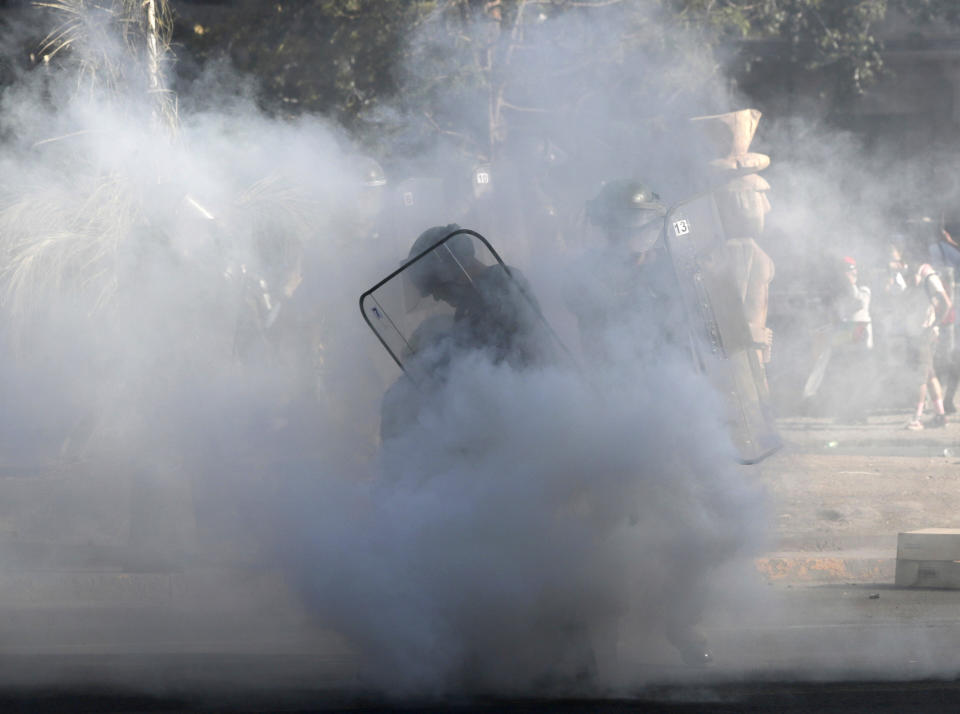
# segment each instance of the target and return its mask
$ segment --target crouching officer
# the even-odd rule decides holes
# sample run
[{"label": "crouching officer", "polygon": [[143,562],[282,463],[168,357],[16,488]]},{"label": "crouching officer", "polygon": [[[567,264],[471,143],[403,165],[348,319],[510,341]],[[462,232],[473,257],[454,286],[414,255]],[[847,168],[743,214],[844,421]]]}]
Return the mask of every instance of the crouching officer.
[{"label": "crouching officer", "polygon": [[[542,316],[538,302],[522,272],[503,263],[486,240],[476,233],[452,224],[428,228],[415,241],[403,266],[361,296],[361,309],[366,320],[405,373],[385,393],[381,407],[381,438],[385,442],[411,435],[420,415],[445,398],[443,389],[458,366],[470,368],[473,360],[525,370],[562,361],[567,354]],[[597,669],[588,630],[573,612],[560,618],[548,611],[543,620],[532,624],[537,634],[530,641],[551,643],[542,677],[589,678]],[[457,443],[456,452],[461,459],[483,458],[490,444],[468,433]],[[510,653],[516,660],[544,666],[542,649],[535,645],[531,651]]]},{"label": "crouching officer", "polygon": [[477,352],[495,364],[506,363],[516,370],[551,361],[558,354],[554,335],[543,319],[526,277],[517,269],[504,264],[486,242],[472,231],[464,231],[456,223],[427,229],[415,241],[403,266],[361,299],[364,316],[405,374],[387,391],[381,406],[381,438],[398,436],[422,403],[444,383],[453,360]]},{"label": "crouching officer", "polygon": [[[517,368],[547,360],[547,335],[538,304],[526,279],[519,270],[499,262],[485,263],[477,256],[477,242],[469,233],[461,233],[458,224],[432,227],[423,232],[413,244],[408,258],[411,262],[408,277],[420,296],[444,303],[454,309],[454,327],[460,348],[486,351],[494,362],[505,361]],[[458,234],[444,242],[439,242],[452,234]]]}]

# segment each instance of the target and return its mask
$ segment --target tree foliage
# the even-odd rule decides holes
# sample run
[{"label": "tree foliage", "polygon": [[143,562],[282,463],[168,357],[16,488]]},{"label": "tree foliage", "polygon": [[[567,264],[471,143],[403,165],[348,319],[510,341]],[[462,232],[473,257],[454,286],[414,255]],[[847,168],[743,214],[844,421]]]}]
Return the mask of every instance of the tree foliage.
[{"label": "tree foliage", "polygon": [[843,97],[856,96],[877,79],[882,66],[882,44],[876,36],[876,26],[886,17],[888,0],[671,0],[670,5],[689,23],[704,23],[713,28],[717,44],[738,43],[741,71],[750,72],[755,64],[762,63],[769,69],[768,75],[821,70],[834,79],[835,96]]},{"label": "tree foliage", "polygon": [[[659,75],[645,83],[658,100],[682,101],[684,95],[701,90],[693,76],[715,79],[723,61],[731,63],[735,72],[769,83],[792,72],[820,72],[831,79],[834,98],[855,97],[879,77],[883,66],[877,27],[894,7],[917,21],[960,21],[960,7],[952,0],[302,0],[239,0],[196,20],[198,6],[186,0],[173,0],[180,19],[177,38],[187,54],[204,60],[225,52],[239,69],[258,76],[263,104],[278,113],[323,112],[356,129],[385,119],[377,110],[386,101],[424,122],[424,131],[459,132],[459,140],[486,154],[504,139],[508,115],[569,110],[576,98],[555,91],[548,107],[536,85],[544,80],[552,89],[621,82],[629,76],[636,92],[640,61]],[[471,104],[477,126],[453,128],[444,123],[452,100]],[[535,39],[548,33],[551,57],[534,56]],[[533,67],[544,73],[535,78]]]},{"label": "tree foliage", "polygon": [[378,99],[396,93],[393,68],[399,57],[405,36],[431,8],[432,2],[387,2],[383,0],[315,0],[263,2],[259,0],[240,0],[213,10],[207,7],[202,13],[190,2],[173,2],[179,16],[177,41],[190,57],[201,62],[227,55],[239,70],[254,75],[259,81],[261,102],[278,113],[322,112],[333,116],[350,126]]}]

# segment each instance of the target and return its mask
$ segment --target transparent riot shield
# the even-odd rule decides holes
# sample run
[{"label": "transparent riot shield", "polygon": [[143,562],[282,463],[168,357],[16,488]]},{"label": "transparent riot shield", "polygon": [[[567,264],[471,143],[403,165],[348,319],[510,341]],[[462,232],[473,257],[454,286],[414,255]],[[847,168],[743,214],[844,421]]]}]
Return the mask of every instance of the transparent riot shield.
[{"label": "transparent riot shield", "polygon": [[537,345],[529,351],[567,352],[546,322],[523,280],[506,266],[486,239],[475,231],[460,229],[446,236],[422,253],[414,257],[363,294],[360,299],[360,308],[365,320],[394,360],[419,385],[454,349],[491,346],[484,344],[467,344],[479,334],[493,345],[504,332],[520,333],[510,344],[516,351],[526,353],[528,345]]},{"label": "transparent riot shield", "polygon": [[758,351],[745,316],[742,299],[736,283],[734,267],[722,249],[727,240],[712,194],[705,194],[671,207],[665,219],[665,240],[678,281],[685,311],[690,321],[694,356],[699,366],[725,400],[734,443],[743,463],[756,463],[783,446],[774,421],[766,379]]}]

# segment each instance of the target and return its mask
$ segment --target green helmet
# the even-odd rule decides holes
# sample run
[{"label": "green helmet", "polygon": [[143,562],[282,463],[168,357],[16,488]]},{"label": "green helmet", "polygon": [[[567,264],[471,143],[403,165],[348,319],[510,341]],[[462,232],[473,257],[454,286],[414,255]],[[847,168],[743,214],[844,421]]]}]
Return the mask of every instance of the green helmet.
[{"label": "green helmet", "polygon": [[587,216],[592,224],[605,228],[636,228],[646,224],[656,217],[665,215],[666,207],[660,199],[659,195],[640,182],[632,179],[621,179],[605,183],[596,197],[587,202]]},{"label": "green helmet", "polygon": [[628,244],[633,251],[644,252],[653,247],[659,237],[662,220],[666,213],[666,207],[658,195],[642,183],[632,179],[620,179],[605,183],[596,197],[587,202],[586,215],[590,223],[604,230],[610,239]]}]

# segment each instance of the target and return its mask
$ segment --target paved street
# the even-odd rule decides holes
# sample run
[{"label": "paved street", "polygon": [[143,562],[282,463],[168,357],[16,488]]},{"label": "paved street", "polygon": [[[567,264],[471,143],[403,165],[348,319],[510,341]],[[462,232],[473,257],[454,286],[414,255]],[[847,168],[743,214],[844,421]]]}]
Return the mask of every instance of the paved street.
[{"label": "paved street", "polygon": [[907,420],[899,413],[871,416],[867,425],[840,425],[826,419],[800,418],[780,420],[786,448],[756,468],[756,477],[770,496],[772,543],[758,566],[771,580],[798,583],[892,582],[898,532],[934,527],[955,528],[960,526],[960,422],[943,429],[913,432],[902,429]]},{"label": "paved street", "polygon": [[[960,695],[953,683],[960,668],[960,591],[895,588],[893,578],[898,532],[929,527],[960,527],[960,425],[917,433],[902,431],[902,415],[876,415],[864,426],[840,426],[821,419],[792,419],[781,422],[787,446],[762,465],[742,468],[766,492],[772,528],[766,549],[720,570],[703,624],[717,661],[707,670],[684,667],[667,643],[646,644],[641,653],[624,636],[615,687],[563,705],[570,711],[626,711],[636,708],[667,711],[842,711],[856,710],[849,697],[878,711],[899,711],[893,705],[911,701],[929,712]],[[56,504],[85,487],[57,472],[15,476],[8,470],[0,486],[28,504],[30,487],[41,500],[19,523],[13,510],[5,512],[7,567],[0,575],[0,679],[9,709],[36,710],[40,691],[48,711],[71,711],[77,702],[88,702],[92,711],[271,710],[306,711],[359,706],[375,708],[384,704],[362,698],[357,682],[363,667],[348,644],[306,612],[278,572],[197,564],[179,572],[129,572],[120,564],[122,517],[98,525],[107,535],[91,533],[87,542],[60,546],[37,538],[50,503]],[[537,701],[460,704],[461,710],[556,711],[561,703]]]}]

